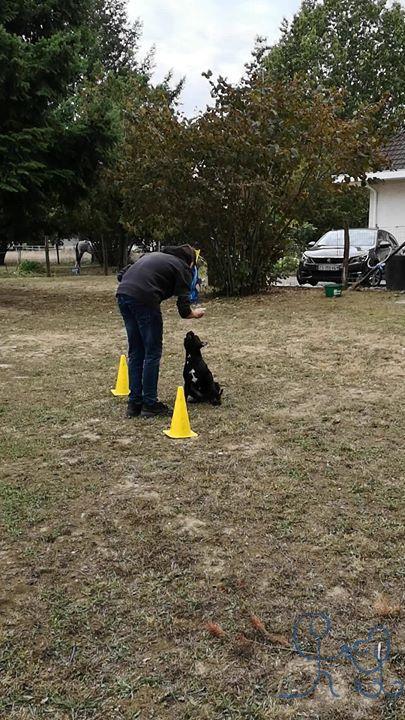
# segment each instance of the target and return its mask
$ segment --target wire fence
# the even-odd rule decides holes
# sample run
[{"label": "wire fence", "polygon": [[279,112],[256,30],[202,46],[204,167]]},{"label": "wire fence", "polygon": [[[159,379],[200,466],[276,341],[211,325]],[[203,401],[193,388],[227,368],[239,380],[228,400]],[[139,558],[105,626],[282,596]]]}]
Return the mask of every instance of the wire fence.
[{"label": "wire fence", "polygon": [[[46,259],[44,246],[30,245],[18,245],[7,251],[5,261],[6,266],[18,266],[24,260],[29,260],[41,263],[45,263]],[[70,264],[74,265],[76,260],[75,255],[75,250],[73,245],[67,246],[62,246],[58,248],[55,246],[49,245],[49,256],[51,265],[60,264]]]}]

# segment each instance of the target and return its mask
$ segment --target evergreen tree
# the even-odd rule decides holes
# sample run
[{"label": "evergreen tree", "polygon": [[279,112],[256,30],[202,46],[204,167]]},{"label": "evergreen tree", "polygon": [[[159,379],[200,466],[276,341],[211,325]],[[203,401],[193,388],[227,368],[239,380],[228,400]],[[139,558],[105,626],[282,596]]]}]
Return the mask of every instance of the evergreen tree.
[{"label": "evergreen tree", "polygon": [[[10,242],[39,241],[47,233],[52,231],[52,219],[59,204],[73,205],[85,192],[115,138],[114,120],[111,108],[97,88],[87,86],[97,48],[101,65],[103,58],[95,13],[95,0],[31,0],[22,3],[18,0],[4,0],[0,6],[0,265],[4,260],[6,249]],[[106,55],[111,63],[112,50]]]}]

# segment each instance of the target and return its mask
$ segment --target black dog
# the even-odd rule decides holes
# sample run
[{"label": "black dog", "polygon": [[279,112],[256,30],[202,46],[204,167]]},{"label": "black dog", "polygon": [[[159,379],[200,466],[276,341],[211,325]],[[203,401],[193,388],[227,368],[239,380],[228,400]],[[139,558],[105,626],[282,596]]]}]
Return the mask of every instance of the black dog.
[{"label": "black dog", "polygon": [[214,405],[220,405],[223,392],[218,383],[214,381],[212,374],[202,357],[201,350],[206,344],[201,341],[200,338],[191,331],[187,333],[184,343],[186,354],[186,359],[183,373],[185,396],[193,402],[208,402]]}]

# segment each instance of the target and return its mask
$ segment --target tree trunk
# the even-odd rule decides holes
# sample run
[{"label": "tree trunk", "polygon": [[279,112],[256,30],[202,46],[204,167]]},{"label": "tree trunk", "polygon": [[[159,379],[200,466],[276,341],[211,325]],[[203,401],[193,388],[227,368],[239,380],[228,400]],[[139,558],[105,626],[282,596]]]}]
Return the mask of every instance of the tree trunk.
[{"label": "tree trunk", "polygon": [[50,257],[49,256],[49,240],[47,236],[45,238],[45,251],[46,269],[47,277],[51,277]]},{"label": "tree trunk", "polygon": [[119,242],[118,259],[117,265],[118,269],[125,268],[128,263],[128,243],[126,237],[122,237]]},{"label": "tree trunk", "polygon": [[5,264],[5,257],[7,252],[8,246],[8,242],[6,241],[0,241],[0,266],[4,266]]},{"label": "tree trunk", "polygon": [[343,289],[347,289],[348,285],[349,269],[350,245],[349,225],[346,220],[344,223],[344,254],[343,258],[342,281]]},{"label": "tree trunk", "polygon": [[104,236],[102,236],[102,241],[103,259],[104,275],[107,276],[108,274],[108,250],[106,241]]}]

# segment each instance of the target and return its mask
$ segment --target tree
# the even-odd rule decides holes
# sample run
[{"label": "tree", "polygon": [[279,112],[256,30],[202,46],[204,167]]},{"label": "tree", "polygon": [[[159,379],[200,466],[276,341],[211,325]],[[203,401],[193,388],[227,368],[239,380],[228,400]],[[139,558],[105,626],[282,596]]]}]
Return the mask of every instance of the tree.
[{"label": "tree", "polygon": [[364,104],[380,102],[386,94],[389,99],[383,106],[384,112],[376,118],[380,121],[397,114],[402,117],[405,104],[405,11],[397,1],[391,4],[384,0],[303,0],[301,8],[290,23],[285,19],[281,29],[282,37],[265,58],[265,64],[272,78],[278,80],[291,79],[298,74],[305,77],[317,88],[339,90],[344,96],[343,113],[350,118]]},{"label": "tree", "polygon": [[[109,152],[104,165],[93,177],[93,183],[86,195],[76,206],[74,212],[63,216],[71,234],[77,234],[91,240],[95,247],[97,256],[101,258],[103,241],[107,249],[109,265],[121,266],[126,263],[128,251],[133,244],[151,248],[156,244],[151,227],[134,226],[131,206],[124,209],[125,200],[124,193],[125,185],[121,184],[122,168],[128,168],[129,141],[133,133],[131,118],[144,111],[144,119],[159,105],[173,112],[182,87],[182,81],[172,88],[170,72],[155,89],[151,82],[151,55],[138,64],[137,51],[141,25],[137,23],[132,25],[128,23],[125,0],[94,0],[96,11],[92,26],[100,41],[90,56],[90,64],[97,79],[96,87],[113,110],[117,132],[116,141]],[[128,178],[128,171],[123,174]]]},{"label": "tree", "polygon": [[128,72],[144,74],[149,77],[150,71],[150,56],[143,63],[139,64],[138,59],[138,46],[142,28],[140,22],[129,23],[127,11],[127,0],[92,0],[93,6],[90,18],[90,28],[97,41],[89,48],[88,55],[89,67],[96,73],[101,67],[104,73],[122,74]]},{"label": "tree", "polygon": [[187,122],[179,117],[173,104],[173,94],[167,87],[147,88],[142,98],[130,99],[126,107],[125,140],[117,167],[117,178],[123,198],[123,219],[126,227],[139,243],[154,250],[161,243],[189,242],[192,234],[193,218],[191,214],[194,160],[192,152],[192,135]]},{"label": "tree", "polygon": [[[316,89],[327,93],[331,91],[339,93],[342,100],[341,112],[344,117],[351,118],[366,105],[380,103],[380,112],[375,114],[374,123],[382,137],[382,143],[403,123],[405,103],[405,12],[399,3],[389,3],[385,0],[305,0],[290,24],[284,19],[281,39],[264,58],[264,65],[271,79],[286,81],[297,76],[302,77]],[[333,227],[341,227],[345,218],[353,226],[368,225],[367,211],[369,200],[368,191],[358,188],[343,198],[327,191],[305,219],[314,226],[314,238]]]},{"label": "tree", "polygon": [[291,224],[309,216],[319,197],[331,192],[341,195],[347,192],[347,186],[331,182],[334,175],[363,177],[367,171],[383,162],[380,151],[381,137],[375,130],[375,116],[380,110],[380,105],[363,107],[352,120],[342,117],[342,100],[338,96],[317,91],[299,79],[269,82],[262,65],[262,52],[260,48],[240,85],[232,86],[221,77],[217,83],[211,82],[214,105],[195,123],[193,143],[195,159],[194,181],[195,195],[199,204],[199,225],[211,277],[222,292],[230,295],[257,292],[268,284],[275,263],[282,255]]},{"label": "tree", "polygon": [[114,65],[123,54],[126,65],[130,67],[130,51],[124,43],[134,34],[120,34],[115,47],[101,48],[100,33],[95,28],[105,28],[104,15],[112,3],[92,0],[35,0],[25,3],[14,0],[6,0],[0,6],[0,263],[4,262],[4,256],[9,243],[34,238],[40,239],[53,230],[53,220],[61,206],[71,207],[87,192],[117,137],[113,109],[99,90],[100,81],[96,76],[95,55],[102,61],[104,52],[107,64]]},{"label": "tree", "polygon": [[[102,241],[106,244],[109,264],[123,267],[126,262],[129,248],[134,244],[149,249],[155,249],[160,239],[167,236],[171,208],[169,193],[162,192],[163,167],[155,168],[155,178],[160,185],[155,196],[150,186],[147,193],[142,192],[148,170],[147,153],[154,154],[157,159],[162,148],[162,137],[165,145],[163,157],[167,157],[170,135],[165,135],[166,130],[165,119],[175,117],[174,106],[182,85],[170,88],[170,75],[158,87],[153,87],[146,72],[125,71],[121,73],[110,73],[103,81],[100,91],[114,110],[118,132],[116,141],[111,148],[105,163],[96,176],[92,187],[70,216],[64,218],[71,234],[77,234],[93,242],[98,258],[102,257]],[[160,236],[151,216],[156,217],[163,202],[166,226],[160,228]],[[161,126],[160,144],[155,142],[157,136],[151,137],[150,130],[158,118]]]}]

